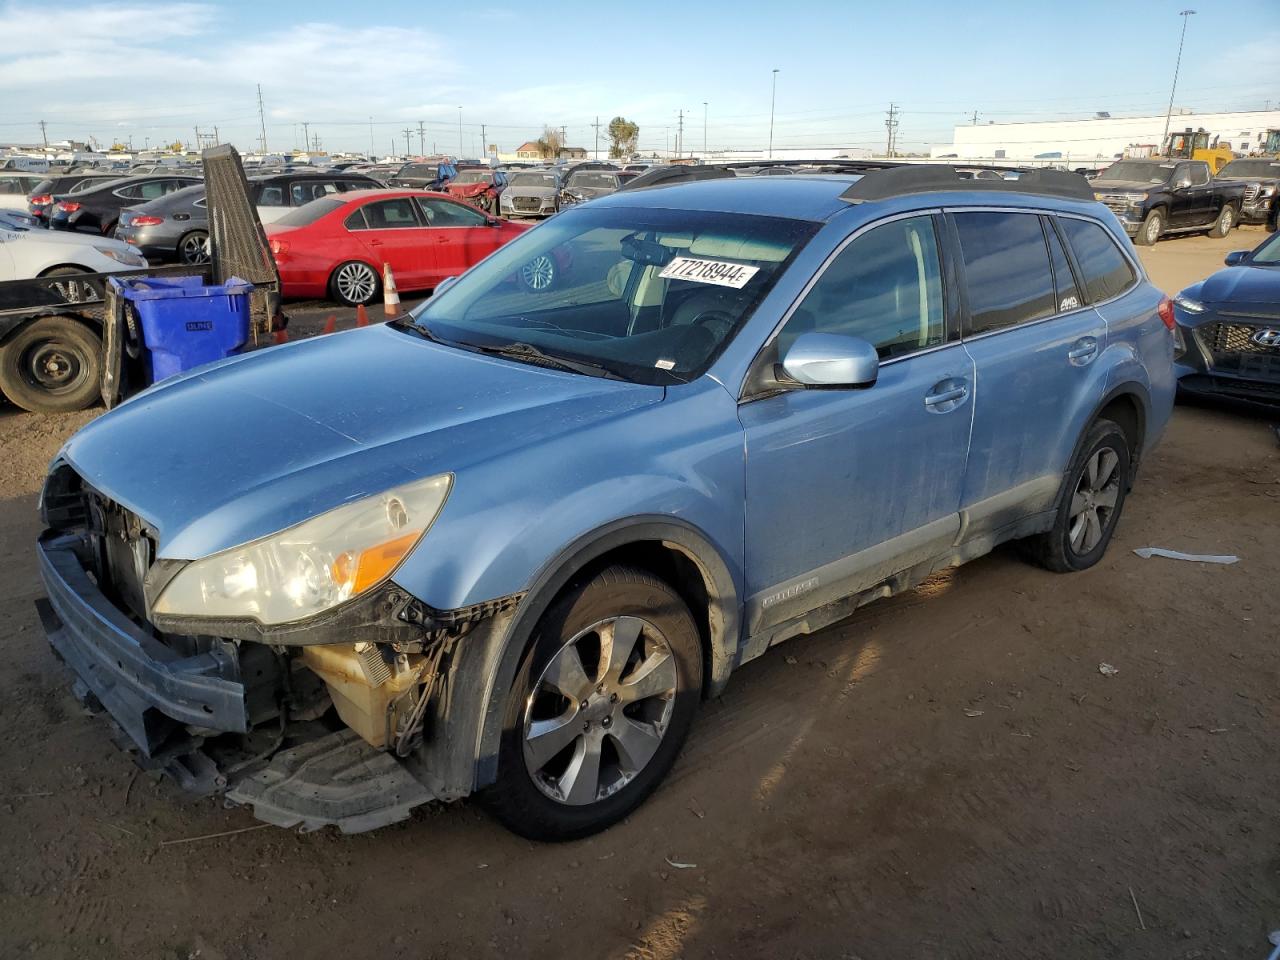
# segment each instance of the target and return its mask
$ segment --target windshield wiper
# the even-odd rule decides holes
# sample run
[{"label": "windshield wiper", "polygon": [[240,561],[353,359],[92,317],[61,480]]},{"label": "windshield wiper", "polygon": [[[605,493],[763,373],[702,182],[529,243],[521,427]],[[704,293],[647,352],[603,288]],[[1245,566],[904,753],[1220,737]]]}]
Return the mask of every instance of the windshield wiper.
[{"label": "windshield wiper", "polygon": [[481,352],[552,367],[585,375],[602,376],[613,379],[624,379],[611,369],[599,363],[548,355],[532,344],[519,341],[496,346],[469,344],[465,345]]},{"label": "windshield wiper", "polygon": [[454,345],[432,332],[426,324],[409,317],[404,317],[388,321],[386,325],[399,330],[415,334],[430,341],[447,345]]}]

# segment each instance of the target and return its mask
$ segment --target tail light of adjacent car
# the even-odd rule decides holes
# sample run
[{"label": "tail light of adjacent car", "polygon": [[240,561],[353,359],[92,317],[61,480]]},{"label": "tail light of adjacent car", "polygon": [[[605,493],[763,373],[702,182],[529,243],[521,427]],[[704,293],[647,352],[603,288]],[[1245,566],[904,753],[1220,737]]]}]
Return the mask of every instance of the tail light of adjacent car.
[{"label": "tail light of adjacent car", "polygon": [[269,249],[275,259],[280,261],[287,257],[290,247],[289,243],[285,240],[277,238],[272,238],[269,243]]},{"label": "tail light of adjacent car", "polygon": [[53,202],[53,196],[50,194],[39,194],[29,198],[30,205],[35,206],[50,206]]},{"label": "tail light of adjacent car", "polygon": [[1176,324],[1173,301],[1167,296],[1163,297],[1158,307],[1158,314],[1165,325],[1172,333],[1176,328]]},{"label": "tail light of adjacent car", "polygon": [[72,201],[62,201],[57,204],[58,209],[65,213],[73,213],[81,209],[82,204]]},{"label": "tail light of adjacent car", "polygon": [[161,225],[164,221],[163,217],[151,215],[132,215],[127,222],[129,226],[154,226]]}]

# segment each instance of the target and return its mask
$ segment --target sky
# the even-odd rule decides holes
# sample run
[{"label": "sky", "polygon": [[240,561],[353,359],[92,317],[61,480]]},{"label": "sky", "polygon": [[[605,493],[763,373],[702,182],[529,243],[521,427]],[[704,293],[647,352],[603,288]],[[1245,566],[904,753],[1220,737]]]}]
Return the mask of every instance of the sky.
[{"label": "sky", "polygon": [[[45,2],[0,1],[0,141],[39,144],[43,119],[49,139],[133,140],[133,147],[194,138],[197,125],[246,151],[259,146],[257,86],[261,84],[268,146],[273,152],[302,146],[305,128],[328,151],[405,152],[405,128],[411,149],[478,156],[484,139],[507,152],[548,126],[565,127],[569,144],[591,149],[614,115],[639,124],[641,151],[674,149],[682,111],[685,149],[761,149],[768,144],[775,69],[774,147],[884,147],[886,110],[898,105],[898,150],[915,151],[949,141],[955,124],[994,121],[1068,119],[1106,110],[1115,115],[1163,114],[1168,102],[1185,0],[1019,0],[933,0],[692,3],[547,0],[482,4],[333,0]],[[1189,19],[1175,105],[1209,111],[1280,107],[1280,0],[1204,0]]]}]

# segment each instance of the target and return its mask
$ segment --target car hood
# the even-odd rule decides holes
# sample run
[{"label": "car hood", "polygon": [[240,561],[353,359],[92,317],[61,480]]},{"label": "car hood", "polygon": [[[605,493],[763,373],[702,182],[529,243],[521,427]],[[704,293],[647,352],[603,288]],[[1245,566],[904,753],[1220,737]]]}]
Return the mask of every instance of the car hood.
[{"label": "car hood", "polygon": [[446,187],[446,191],[451,195],[459,197],[466,197],[475,196],[485,192],[489,189],[490,184],[486,183],[475,183],[457,184],[451,183]]},{"label": "car hood", "polygon": [[1237,303],[1245,304],[1274,303],[1280,302],[1280,267],[1263,267],[1244,265],[1219,270],[1201,283],[1196,299],[1208,304]]},{"label": "car hood", "polygon": [[664,388],[577,375],[440,345],[381,324],[262,350],[198,369],[143,392],[78,432],[60,453],[89,484],[142,517],[157,530],[159,557],[193,559],[270,534],[337,506],[419,478],[447,472],[459,475],[484,461],[662,400]]},{"label": "car hood", "polygon": [[38,244],[51,244],[63,247],[78,247],[82,248],[90,246],[137,253],[128,244],[114,239],[84,233],[66,232],[39,228],[10,231],[19,235],[12,242],[28,241]]},{"label": "car hood", "polygon": [[610,187],[572,187],[567,189],[573,193],[579,194],[587,198],[594,198],[610,194],[616,192],[616,188]]},{"label": "car hood", "polygon": [[1144,192],[1161,187],[1164,184],[1156,184],[1140,181],[1102,181],[1096,179],[1090,182],[1095,192]]}]

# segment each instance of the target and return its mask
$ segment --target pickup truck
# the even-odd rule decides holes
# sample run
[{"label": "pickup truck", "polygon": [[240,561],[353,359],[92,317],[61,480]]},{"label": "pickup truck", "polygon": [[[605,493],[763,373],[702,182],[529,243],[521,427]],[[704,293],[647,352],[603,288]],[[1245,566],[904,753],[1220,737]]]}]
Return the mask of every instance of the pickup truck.
[{"label": "pickup truck", "polygon": [[1205,232],[1223,238],[1239,222],[1244,199],[1245,183],[1212,179],[1208,163],[1194,160],[1126,159],[1112,164],[1092,181],[1095,197],[1115,213],[1125,230],[1140,245],[1153,245],[1163,236],[1194,232]]},{"label": "pickup truck", "polygon": [[1244,184],[1244,189],[1241,222],[1249,224],[1265,224],[1269,232],[1276,229],[1277,213],[1280,203],[1280,156],[1237,159],[1225,166],[1216,176],[1215,180]]}]

